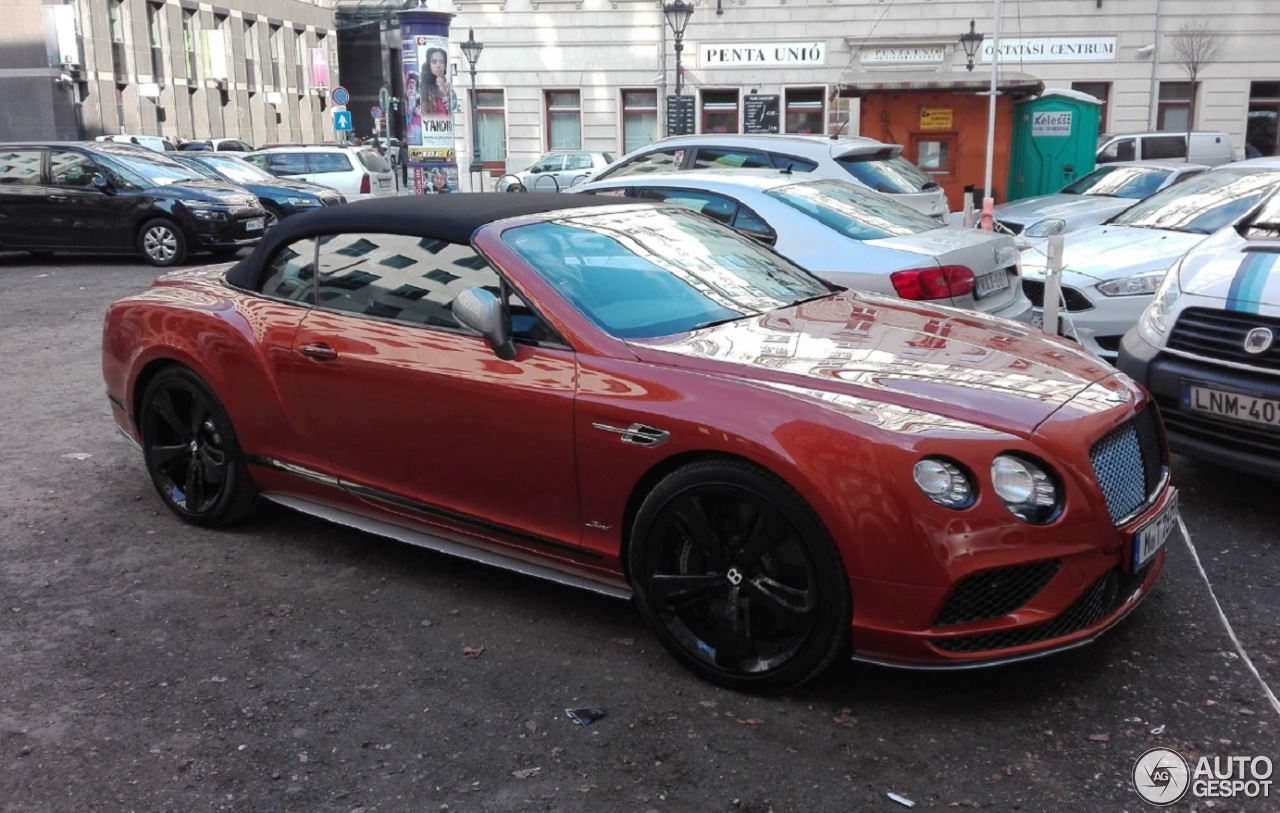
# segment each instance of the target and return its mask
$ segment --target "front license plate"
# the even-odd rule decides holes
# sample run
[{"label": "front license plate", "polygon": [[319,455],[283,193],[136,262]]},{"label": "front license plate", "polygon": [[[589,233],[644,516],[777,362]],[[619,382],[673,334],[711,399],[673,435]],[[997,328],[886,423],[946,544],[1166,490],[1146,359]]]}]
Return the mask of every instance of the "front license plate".
[{"label": "front license plate", "polygon": [[250,232],[263,230],[264,226],[264,218],[257,218],[245,222],[245,231]]},{"label": "front license plate", "polygon": [[1135,533],[1134,540],[1132,565],[1134,572],[1142,568],[1164,545],[1179,522],[1178,496],[1176,491],[1163,510]]},{"label": "front license plate", "polygon": [[1043,330],[1044,322],[1044,311],[1038,308],[1032,308],[1031,325],[1038,329]]},{"label": "front license plate", "polygon": [[1010,284],[1008,273],[1004,269],[976,278],[975,283],[975,298],[982,298],[1009,288]]},{"label": "front license plate", "polygon": [[1183,381],[1181,389],[1181,406],[1187,410],[1201,412],[1229,418],[1240,421],[1280,428],[1280,400],[1260,397],[1241,393],[1220,390]]}]

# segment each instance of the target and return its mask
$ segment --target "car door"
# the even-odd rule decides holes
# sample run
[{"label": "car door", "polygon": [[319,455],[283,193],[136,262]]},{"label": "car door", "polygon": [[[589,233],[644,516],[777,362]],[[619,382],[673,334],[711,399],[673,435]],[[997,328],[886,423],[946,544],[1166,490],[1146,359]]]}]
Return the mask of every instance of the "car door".
[{"label": "car door", "polygon": [[530,192],[557,192],[567,184],[560,180],[564,172],[565,160],[565,154],[552,154],[544,157],[529,170],[529,179],[525,182]]},{"label": "car door", "polygon": [[587,153],[570,153],[565,156],[564,168],[559,177],[561,189],[566,189],[586,180],[592,170],[592,156]]},{"label": "car door", "polygon": [[580,534],[573,427],[577,361],[570,349],[522,344],[514,361],[499,361],[485,339],[458,325],[449,307],[462,289],[476,285],[497,288],[499,276],[468,246],[399,235],[368,233],[327,236],[318,241],[317,275],[318,307],[301,325],[294,339],[299,389],[335,473],[364,499],[414,517],[506,538],[517,536],[534,545],[578,546]]},{"label": "car door", "polygon": [[131,194],[109,194],[94,186],[93,179],[102,171],[89,155],[73,150],[51,149],[49,153],[48,219],[56,245],[72,248],[101,249],[120,249],[132,244],[132,233],[129,227],[128,214],[137,199]]},{"label": "car door", "polygon": [[55,229],[43,218],[50,206],[46,199],[48,192],[44,183],[43,166],[45,151],[37,147],[0,147],[0,244],[16,248],[51,247]]}]

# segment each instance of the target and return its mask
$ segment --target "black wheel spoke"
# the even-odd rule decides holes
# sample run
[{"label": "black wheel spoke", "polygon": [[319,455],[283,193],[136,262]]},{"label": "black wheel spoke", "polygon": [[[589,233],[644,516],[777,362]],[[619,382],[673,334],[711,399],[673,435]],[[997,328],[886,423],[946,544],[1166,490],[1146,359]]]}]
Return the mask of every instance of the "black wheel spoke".
[{"label": "black wheel spoke", "polygon": [[739,600],[739,590],[735,588],[731,593],[724,612],[717,625],[722,635],[722,640],[718,643],[716,660],[722,667],[745,671],[752,671],[749,667],[752,662],[758,661],[755,644],[751,637],[750,620]]},{"label": "black wheel spoke", "polygon": [[198,459],[204,479],[209,482],[221,483],[225,480],[227,459],[225,454],[220,450],[207,445],[200,448]]},{"label": "black wheel spoke", "polygon": [[175,445],[158,445],[150,447],[150,454],[155,466],[163,470],[168,470],[171,464],[189,454],[189,444],[183,443]]},{"label": "black wheel spoke", "polygon": [[204,425],[210,414],[208,405],[201,398],[196,398],[193,402],[191,413],[191,438],[200,439]]},{"label": "black wheel spoke", "polygon": [[166,389],[160,391],[154,401],[155,411],[160,417],[181,440],[188,442],[196,435],[188,428],[188,424],[179,417],[172,399],[172,392]]},{"label": "black wheel spoke", "polygon": [[750,526],[743,548],[736,557],[737,566],[744,571],[750,571],[764,555],[788,539],[791,531],[790,526],[780,514],[770,506],[756,504],[754,521]]},{"label": "black wheel spoke", "polygon": [[197,511],[201,496],[199,492],[201,490],[199,468],[196,461],[191,461],[187,468],[183,487],[185,498],[187,511]]},{"label": "black wheel spoke", "polygon": [[798,588],[785,585],[765,576],[759,576],[743,584],[751,600],[751,606],[770,615],[774,619],[791,626],[798,620],[806,619],[816,609],[811,588]]},{"label": "black wheel spoke", "polygon": [[649,591],[655,602],[661,606],[673,607],[708,596],[716,590],[725,586],[724,574],[665,575],[654,575],[649,581]]},{"label": "black wheel spoke", "polygon": [[672,508],[676,526],[683,535],[699,549],[709,562],[716,566],[723,564],[726,557],[722,545],[718,543],[718,537],[708,517],[701,499],[695,495],[688,495]]}]

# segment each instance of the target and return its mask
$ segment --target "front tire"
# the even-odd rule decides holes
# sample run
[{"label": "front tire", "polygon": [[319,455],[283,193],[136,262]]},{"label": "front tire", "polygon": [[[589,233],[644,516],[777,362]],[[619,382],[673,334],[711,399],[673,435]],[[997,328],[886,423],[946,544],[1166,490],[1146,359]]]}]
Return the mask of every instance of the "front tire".
[{"label": "front tire", "polygon": [[144,224],[138,235],[138,247],[147,263],[157,267],[172,267],[184,261],[187,255],[186,240],[180,229],[171,221],[157,218]]},{"label": "front tire", "polygon": [[139,420],[145,464],[157,491],[170,509],[184,521],[199,526],[212,527],[230,524],[249,516],[256,502],[257,492],[249,477],[244,455],[227,414],[212,391],[199,376],[187,368],[175,366],[161,371],[148,385],[143,397]]},{"label": "front tire", "polygon": [[637,514],[628,551],[629,577],[642,615],[667,650],[686,667],[707,680],[735,690],[765,694],[787,692],[815,677],[848,647],[852,605],[844,566],[825,528],[799,495],[776,476],[742,461],[704,460],[681,467],[662,480],[647,497]]}]

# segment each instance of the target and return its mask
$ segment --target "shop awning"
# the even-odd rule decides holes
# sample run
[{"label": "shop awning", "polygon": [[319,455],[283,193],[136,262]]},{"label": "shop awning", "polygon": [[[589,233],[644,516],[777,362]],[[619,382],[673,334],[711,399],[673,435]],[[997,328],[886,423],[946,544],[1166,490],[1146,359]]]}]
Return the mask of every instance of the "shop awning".
[{"label": "shop awning", "polygon": [[[869,71],[845,74],[837,85],[838,95],[842,97],[857,97],[880,93],[926,92],[981,93],[989,90],[991,81],[989,71],[959,72],[884,71]],[[1032,75],[1020,72],[1002,71],[997,80],[997,89],[1002,93],[1014,96],[1037,95],[1045,90],[1043,81]]]}]

